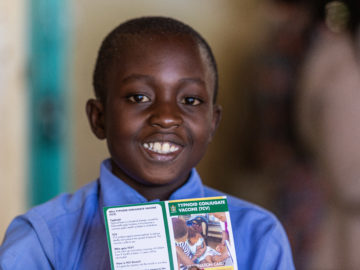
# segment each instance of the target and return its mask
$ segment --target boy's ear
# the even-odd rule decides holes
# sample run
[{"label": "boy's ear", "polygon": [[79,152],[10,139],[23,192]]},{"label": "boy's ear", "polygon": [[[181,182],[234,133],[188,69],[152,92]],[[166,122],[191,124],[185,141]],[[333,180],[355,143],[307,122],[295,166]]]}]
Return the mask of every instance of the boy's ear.
[{"label": "boy's ear", "polygon": [[95,99],[91,99],[87,101],[86,107],[86,111],[87,115],[92,131],[98,139],[102,139],[101,140],[106,138],[105,125],[105,114],[104,107],[103,103],[99,100]]},{"label": "boy's ear", "polygon": [[220,123],[222,115],[222,107],[220,105],[216,104],[215,104],[213,108],[213,115],[212,124],[212,128],[210,136],[210,138],[209,142],[211,141],[214,136],[215,132],[217,129]]}]

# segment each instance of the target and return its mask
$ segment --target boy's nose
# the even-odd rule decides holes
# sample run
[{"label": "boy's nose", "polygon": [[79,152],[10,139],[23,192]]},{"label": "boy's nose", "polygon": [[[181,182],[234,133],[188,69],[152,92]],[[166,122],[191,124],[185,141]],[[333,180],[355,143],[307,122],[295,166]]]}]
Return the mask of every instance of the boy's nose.
[{"label": "boy's nose", "polygon": [[150,124],[153,126],[157,126],[162,128],[167,129],[175,127],[179,127],[182,123],[183,121],[180,110],[176,104],[166,103],[162,103],[160,104],[156,104],[155,108],[153,108],[153,110],[149,119]]}]

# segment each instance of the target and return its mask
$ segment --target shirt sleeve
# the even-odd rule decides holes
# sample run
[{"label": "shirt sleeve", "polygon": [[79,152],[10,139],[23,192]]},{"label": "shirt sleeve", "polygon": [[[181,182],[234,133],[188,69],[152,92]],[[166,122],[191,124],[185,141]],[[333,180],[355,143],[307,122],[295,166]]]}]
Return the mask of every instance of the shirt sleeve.
[{"label": "shirt sleeve", "polygon": [[257,260],[255,269],[268,270],[293,270],[295,269],[292,258],[292,254],[290,246],[285,232],[281,224],[277,221],[268,233],[266,239],[259,248],[258,254],[261,255]]},{"label": "shirt sleeve", "polygon": [[21,270],[25,269],[30,270],[40,269],[45,270],[50,269],[54,269],[51,264],[44,250],[44,248],[39,238],[30,221],[21,216],[14,219],[7,230],[4,240],[0,247],[0,270]]}]

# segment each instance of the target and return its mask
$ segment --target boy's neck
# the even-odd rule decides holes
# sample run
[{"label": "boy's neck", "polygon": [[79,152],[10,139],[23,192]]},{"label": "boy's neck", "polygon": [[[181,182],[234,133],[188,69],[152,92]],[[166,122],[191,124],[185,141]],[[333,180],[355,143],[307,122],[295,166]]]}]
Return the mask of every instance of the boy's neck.
[{"label": "boy's neck", "polygon": [[162,201],[167,200],[168,200],[172,193],[179,188],[185,183],[188,178],[188,177],[183,181],[173,181],[167,184],[163,185],[149,185],[133,180],[128,177],[122,175],[117,171],[117,167],[112,160],[112,173],[118,177],[127,184],[138,192],[148,200],[150,201],[158,199]]},{"label": "boy's neck", "polygon": [[132,187],[148,200],[150,201],[158,199],[162,201],[168,200],[171,195],[177,188],[178,187],[172,188],[170,188],[166,186],[147,186],[139,184],[132,186]]}]

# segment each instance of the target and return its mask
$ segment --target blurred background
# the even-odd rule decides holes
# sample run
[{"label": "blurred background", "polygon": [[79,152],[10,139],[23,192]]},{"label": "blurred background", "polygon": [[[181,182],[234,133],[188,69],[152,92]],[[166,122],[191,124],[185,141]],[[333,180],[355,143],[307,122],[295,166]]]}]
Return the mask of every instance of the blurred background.
[{"label": "blurred background", "polygon": [[360,258],[357,254],[360,235],[360,81],[358,19],[359,21],[359,1],[255,0],[186,0],[178,1],[156,0],[110,0],[104,1],[86,0],[1,0],[0,6],[0,240],[12,218],[33,206],[48,200],[62,192],[73,191],[98,177],[100,162],[108,156],[105,144],[94,137],[90,131],[85,113],[85,101],[93,96],[92,75],[97,51],[104,36],[117,25],[127,19],[147,15],[162,15],[177,18],[194,27],[205,37],[212,47],[219,66],[220,83],[219,102],[224,109],[222,122],[206,156],[198,167],[204,182],[208,185],[258,204],[274,212],[284,225],[290,240],[297,269],[329,270],[336,269],[360,269]]}]

